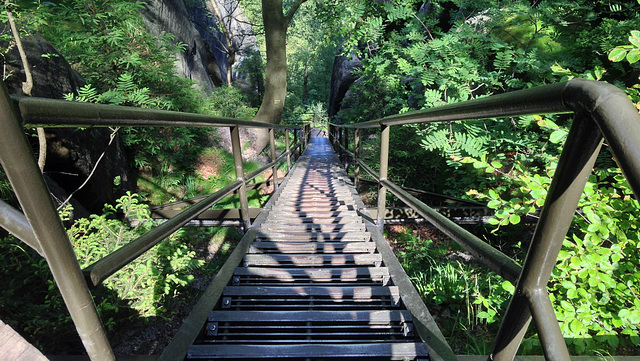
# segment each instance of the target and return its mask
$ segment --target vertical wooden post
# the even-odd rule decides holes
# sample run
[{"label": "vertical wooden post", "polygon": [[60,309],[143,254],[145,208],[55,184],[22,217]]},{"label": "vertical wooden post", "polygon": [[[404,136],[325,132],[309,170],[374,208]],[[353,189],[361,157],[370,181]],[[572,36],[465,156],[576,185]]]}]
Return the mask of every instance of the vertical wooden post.
[{"label": "vertical wooden post", "polygon": [[380,144],[380,159],[379,180],[378,203],[378,207],[377,224],[382,232],[384,225],[384,218],[386,210],[386,187],[383,186],[382,181],[387,181],[388,171],[389,141],[389,136],[390,126],[385,125],[381,125]]},{"label": "vertical wooden post", "polygon": [[286,165],[287,173],[289,173],[291,166],[291,156],[290,151],[289,132],[290,132],[289,129],[285,129],[285,152],[287,153],[286,160]]},{"label": "vertical wooden post", "polygon": [[[269,136],[270,154],[271,160],[272,162],[276,160],[277,156],[276,157],[275,138],[275,132],[274,128],[270,128],[269,131]],[[274,191],[275,192],[278,188],[277,168],[277,164],[275,164],[272,168],[273,177]]]},{"label": "vertical wooden post", "polygon": [[248,201],[246,186],[244,179],[244,172],[242,155],[241,144],[239,134],[239,126],[231,126],[230,130],[232,145],[232,149],[235,167],[236,179],[243,181],[238,191],[238,195],[240,200],[240,211],[245,233],[249,229],[251,225],[250,221]]},{"label": "vertical wooden post", "polygon": [[360,181],[360,176],[359,178],[360,170],[360,166],[359,162],[360,154],[360,128],[356,128],[354,132],[354,181],[356,190],[358,190]]},{"label": "vertical wooden post", "polygon": [[0,83],[0,146],[0,162],[21,206],[60,291],[67,308],[89,357],[93,360],[116,360],[79,264],[63,224],[53,203],[41,172],[35,160],[29,144],[26,139],[6,87]]}]

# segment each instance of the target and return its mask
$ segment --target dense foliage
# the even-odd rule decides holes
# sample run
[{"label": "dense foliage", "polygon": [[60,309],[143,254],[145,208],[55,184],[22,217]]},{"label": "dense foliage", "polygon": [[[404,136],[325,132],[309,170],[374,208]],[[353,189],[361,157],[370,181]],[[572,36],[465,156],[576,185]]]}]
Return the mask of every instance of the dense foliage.
[{"label": "dense foliage", "polygon": [[[606,81],[625,89],[634,103],[640,104],[640,1],[613,2],[606,0],[431,0],[364,1],[319,0],[306,2],[288,27],[288,91],[283,119],[287,122],[325,121],[332,64],[337,52],[358,57],[363,64],[335,122],[352,123],[580,77]],[[571,122],[570,117],[559,115],[393,127],[390,177],[404,185],[483,201],[496,212],[482,236],[505,252],[523,258],[530,236],[530,227],[542,206]],[[70,100],[206,113],[248,119],[255,116],[264,88],[264,58],[256,52],[241,68],[249,77],[243,88],[223,87],[208,95],[195,90],[191,82],[174,75],[173,55],[185,46],[173,43],[171,34],[156,38],[147,33],[139,13],[142,2],[119,0],[62,0],[57,2],[19,1],[14,10],[23,35],[39,32],[55,45],[87,82]],[[637,225],[640,207],[605,145],[589,180],[549,286],[560,325],[572,353],[632,354],[640,345],[640,282]],[[462,334],[470,347],[459,350],[485,354],[513,287],[467,263],[444,257],[459,250],[436,239],[424,241],[408,233],[400,233],[398,255],[430,306],[460,322],[442,327],[455,338]],[[177,128],[123,129],[118,130],[129,149],[140,192],[150,203],[161,203],[221,188],[232,171],[229,155],[208,149],[218,136],[208,131]],[[194,259],[194,250],[171,239],[130,266],[131,278],[113,277],[98,293],[97,302],[109,329],[113,319],[137,315],[165,317],[176,291],[184,287],[202,264]],[[34,317],[19,327],[50,345],[58,327],[70,327],[43,260],[8,237],[0,242],[4,291],[0,300],[3,320],[26,319],[38,309],[47,310],[53,319]],[[136,235],[149,224],[137,230],[114,218],[114,214],[132,213],[142,222],[149,217],[137,195],[127,194],[115,205],[106,205],[104,214],[70,223],[69,231],[83,266]],[[240,2],[254,26],[261,22],[259,1],[244,0]],[[22,307],[12,297],[30,287],[34,290],[33,307]],[[367,134],[365,157],[376,162],[375,134]],[[0,197],[11,200],[11,191],[0,171]],[[533,333],[524,342],[523,352],[539,352]],[[204,162],[219,172],[204,177],[195,167]]]},{"label": "dense foliage", "polygon": [[[394,114],[580,77],[608,81],[626,90],[633,101],[638,102],[639,15],[640,3],[611,4],[607,1],[542,1],[533,6],[526,1],[432,1],[427,5],[421,1],[402,0],[391,2],[373,2],[350,7],[352,18],[364,20],[349,23],[345,37],[349,51],[357,53],[364,63],[354,93],[336,119],[340,122],[357,122]],[[542,206],[571,122],[567,116],[548,116],[432,124],[392,129],[391,175],[403,184],[483,201],[496,211],[486,238],[509,253],[522,255],[531,233],[526,228]],[[630,353],[640,345],[637,322],[640,315],[640,281],[636,217],[639,206],[605,145],[586,188],[550,283],[550,292],[563,333],[572,353]],[[505,301],[505,294],[496,293],[498,297],[488,303],[495,309]],[[486,312],[478,315],[489,324],[499,320]],[[533,338],[525,343],[524,352],[532,352]],[[437,277],[425,276],[423,270],[413,275],[437,281]],[[438,295],[425,291],[426,300]]]}]

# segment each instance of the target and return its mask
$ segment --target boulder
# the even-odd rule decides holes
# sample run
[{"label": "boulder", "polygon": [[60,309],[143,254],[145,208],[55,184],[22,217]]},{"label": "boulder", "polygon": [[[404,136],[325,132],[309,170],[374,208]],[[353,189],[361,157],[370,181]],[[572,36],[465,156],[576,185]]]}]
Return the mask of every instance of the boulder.
[{"label": "boulder", "polygon": [[[62,99],[65,94],[75,93],[77,89],[86,83],[81,77],[69,64],[52,44],[38,34],[21,38],[30,66],[34,85],[31,92],[31,96],[58,99]],[[26,79],[21,60],[17,47],[13,46],[5,57],[5,83],[11,94],[18,95],[24,95],[22,91],[22,84]]]},{"label": "boulder", "polygon": [[[86,216],[87,210],[94,213],[101,212],[104,203],[112,203],[128,190],[134,189],[129,172],[127,159],[122,142],[117,136],[108,147],[111,131],[104,128],[94,128],[83,130],[64,128],[47,128],[46,132],[47,144],[47,161],[45,165],[45,178],[55,199],[61,201],[78,188],[90,175],[101,154],[105,153],[100,164],[93,173],[85,186],[74,195],[75,216]],[[43,36],[36,35],[22,38],[23,44],[30,66],[34,83],[31,96],[60,99],[67,93],[76,93],[78,87],[83,85],[84,81],[70,66],[61,54]],[[15,46],[5,57],[5,66],[10,75],[5,81],[12,95],[23,95],[21,85],[25,78],[22,62]],[[115,186],[113,181],[119,178],[119,185]],[[32,142],[38,142],[33,137]]]}]

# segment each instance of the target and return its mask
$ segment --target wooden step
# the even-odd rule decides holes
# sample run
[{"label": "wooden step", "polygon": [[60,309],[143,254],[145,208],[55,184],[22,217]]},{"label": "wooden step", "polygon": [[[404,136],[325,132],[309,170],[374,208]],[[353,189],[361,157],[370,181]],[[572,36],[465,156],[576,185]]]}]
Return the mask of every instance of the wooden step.
[{"label": "wooden step", "polygon": [[400,306],[400,298],[397,287],[392,286],[261,286],[226,286],[223,291],[222,308],[227,309],[260,310],[271,309],[275,310],[284,309],[290,310],[297,309],[307,309],[311,307],[315,310],[326,309],[343,309],[356,307],[360,310],[370,308],[383,309],[392,309]]},{"label": "wooden step", "polygon": [[412,317],[410,312],[405,310],[385,310],[361,311],[357,310],[345,311],[282,311],[278,312],[272,311],[248,311],[238,312],[231,310],[216,310],[209,313],[208,322],[236,322],[251,323],[255,324],[260,323],[280,323],[284,324],[289,323],[324,323],[335,324],[339,322],[352,323],[357,323],[369,325],[385,325],[391,323],[403,323],[412,321]]},{"label": "wooden step", "polygon": [[338,300],[347,298],[352,299],[370,299],[376,297],[392,297],[397,298],[396,303],[400,301],[397,286],[360,286],[356,287],[350,286],[335,286],[331,287],[313,286],[295,286],[291,287],[265,286],[225,286],[223,293],[224,296],[248,296],[265,298],[282,297],[325,297],[334,300]]},{"label": "wooden step", "polygon": [[314,254],[307,255],[293,254],[289,255],[277,254],[246,254],[244,258],[244,263],[245,267],[254,266],[285,266],[314,267],[324,266],[327,267],[339,267],[349,265],[355,265],[380,266],[382,261],[380,254],[336,254],[332,255]]},{"label": "wooden step", "polygon": [[369,241],[371,238],[370,233],[361,231],[339,232],[308,232],[304,230],[298,232],[294,231],[270,230],[261,230],[257,235],[256,240],[266,240],[274,242],[284,241],[285,242],[353,242],[362,241]]},{"label": "wooden step", "polygon": [[342,268],[277,268],[255,267],[237,267],[234,272],[234,276],[232,280],[232,285],[239,285],[250,284],[255,285],[279,283],[282,284],[314,284],[321,283],[325,284],[330,283],[335,284],[339,282],[348,284],[357,283],[378,283],[385,286],[389,279],[389,273],[387,267],[364,267]]},{"label": "wooden step", "polygon": [[355,205],[333,205],[315,206],[302,204],[303,205],[280,205],[272,207],[272,211],[277,212],[281,211],[282,212],[325,212],[348,211],[357,211]]},{"label": "wooden step", "polygon": [[356,224],[363,223],[362,218],[353,216],[335,217],[326,217],[322,218],[318,217],[307,217],[303,216],[295,217],[291,217],[277,216],[273,217],[269,216],[262,226],[268,226],[275,225],[283,223],[288,224]]},{"label": "wooden step", "polygon": [[329,243],[274,242],[270,241],[254,241],[249,248],[248,253],[278,253],[289,254],[296,253],[300,254],[305,253],[309,253],[313,254],[320,253],[325,253],[329,254],[338,253],[374,253],[376,249],[375,242],[351,242]]},{"label": "wooden step", "polygon": [[269,223],[261,225],[260,229],[264,231],[283,231],[287,232],[292,231],[303,231],[324,233],[339,232],[362,232],[366,231],[365,223],[349,224],[314,224],[310,223],[306,224]]},{"label": "wooden step", "polygon": [[332,211],[312,210],[308,211],[292,210],[287,211],[283,210],[275,210],[270,212],[267,219],[284,217],[297,218],[335,218],[354,217],[358,217],[361,221],[361,218],[355,210]]},{"label": "wooden step", "polygon": [[279,358],[286,359],[298,358],[307,359],[311,357],[319,359],[343,359],[347,358],[354,359],[367,358],[373,355],[391,360],[410,360],[414,359],[427,360],[428,352],[425,344],[421,343],[403,342],[405,343],[355,344],[311,344],[289,345],[194,345],[189,348],[188,357],[194,359],[231,358],[229,359],[275,359]]}]

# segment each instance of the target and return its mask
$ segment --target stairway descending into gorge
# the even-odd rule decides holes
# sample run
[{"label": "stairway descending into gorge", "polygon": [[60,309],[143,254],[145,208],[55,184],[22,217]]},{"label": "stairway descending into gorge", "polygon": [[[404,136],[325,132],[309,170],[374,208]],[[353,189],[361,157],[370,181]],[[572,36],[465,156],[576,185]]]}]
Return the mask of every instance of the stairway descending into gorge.
[{"label": "stairway descending into gorge", "polygon": [[314,137],[308,149],[300,159],[266,209],[267,215],[252,226],[258,230],[241,263],[235,269],[195,343],[188,350],[187,359],[258,359],[317,360],[349,358],[379,360],[429,360],[427,346],[415,332],[413,315],[407,308],[395,280],[388,267],[361,213],[364,206],[325,137]]}]

